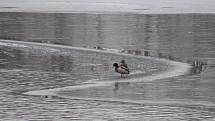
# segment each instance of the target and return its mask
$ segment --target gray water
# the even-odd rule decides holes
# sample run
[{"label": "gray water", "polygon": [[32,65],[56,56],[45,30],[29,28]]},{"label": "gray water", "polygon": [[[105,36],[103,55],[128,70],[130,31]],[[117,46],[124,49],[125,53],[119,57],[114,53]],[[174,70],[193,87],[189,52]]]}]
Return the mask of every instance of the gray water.
[{"label": "gray water", "polygon": [[[20,44],[1,41],[0,48],[0,95],[1,100],[0,105],[0,114],[1,120],[73,120],[103,120],[154,121],[158,120],[167,121],[187,121],[214,120],[215,96],[214,69],[215,59],[215,15],[194,14],[166,15],[113,14],[96,14],[30,13],[0,13],[0,39],[57,44],[84,48],[97,49],[100,51],[110,50],[137,56],[133,57],[96,52],[95,53],[84,51],[43,46]],[[112,63],[125,59],[129,64],[133,73],[126,78],[130,79],[139,78],[165,71],[170,67],[158,61],[145,58],[143,62],[138,56],[146,55],[158,58],[163,58],[191,64],[192,68],[188,74],[181,76],[150,81],[130,82],[119,82],[124,80],[112,70]],[[85,85],[90,80],[96,80],[100,81],[111,80],[117,80],[110,86],[98,86],[90,88],[64,91],[58,92],[58,96],[32,96],[22,94],[29,91],[70,86]]]}]

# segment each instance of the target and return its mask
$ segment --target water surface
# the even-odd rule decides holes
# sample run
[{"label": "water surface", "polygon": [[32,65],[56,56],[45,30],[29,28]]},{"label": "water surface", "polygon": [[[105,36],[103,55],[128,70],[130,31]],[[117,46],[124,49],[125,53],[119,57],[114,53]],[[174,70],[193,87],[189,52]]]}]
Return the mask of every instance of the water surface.
[{"label": "water surface", "polygon": [[145,60],[112,54],[94,53],[84,51],[36,46],[29,46],[22,44],[6,44],[1,41],[0,56],[0,87],[1,93],[0,114],[3,120],[102,120],[165,120],[173,120],[177,121],[188,120],[210,120],[214,119],[214,113],[215,99],[214,90],[215,85],[214,81],[215,47],[215,15],[191,14],[149,15],[123,14],[71,14],[49,13],[0,13],[0,39],[13,40],[32,42],[48,43],[95,49],[99,49],[99,51],[106,51],[126,53],[138,56],[148,55],[153,57],[173,60],[191,64],[192,68],[189,74],[182,76],[162,79],[154,81],[115,83],[109,86],[96,87],[58,92],[60,97],[50,96],[31,96],[23,95],[23,92],[44,89],[68,86],[86,85],[91,80],[119,80],[118,75],[114,73],[111,66],[113,62],[126,59],[134,73],[129,78],[134,78],[137,76],[146,76],[159,73],[167,70],[168,66],[158,61]]}]

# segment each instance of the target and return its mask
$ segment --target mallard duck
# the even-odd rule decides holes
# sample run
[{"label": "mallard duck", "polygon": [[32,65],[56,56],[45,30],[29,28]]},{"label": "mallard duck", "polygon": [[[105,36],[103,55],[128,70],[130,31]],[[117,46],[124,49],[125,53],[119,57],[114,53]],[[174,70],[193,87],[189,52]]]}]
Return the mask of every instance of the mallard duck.
[{"label": "mallard duck", "polygon": [[116,72],[121,74],[121,76],[122,78],[124,74],[129,74],[130,72],[128,67],[127,64],[125,64],[124,60],[122,64],[122,60],[120,66],[118,63],[114,63],[113,66],[114,68],[115,66],[115,70]]}]

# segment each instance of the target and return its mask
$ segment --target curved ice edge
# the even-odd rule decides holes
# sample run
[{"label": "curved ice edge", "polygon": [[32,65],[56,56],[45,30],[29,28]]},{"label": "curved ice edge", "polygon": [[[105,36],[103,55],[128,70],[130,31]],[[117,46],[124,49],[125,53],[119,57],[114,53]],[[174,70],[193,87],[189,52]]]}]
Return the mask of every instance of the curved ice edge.
[{"label": "curved ice edge", "polygon": [[[107,51],[99,50],[84,48],[74,47],[62,45],[57,45],[44,43],[26,42],[20,41],[4,40],[0,40],[0,45],[7,46],[24,47],[33,46],[31,45],[38,46],[42,46],[58,48],[70,49],[77,50],[92,52],[105,53],[123,56],[139,58],[146,59],[150,59],[162,62],[168,64],[166,65],[171,65],[171,68],[168,70],[155,75],[147,76],[142,78],[128,79],[120,80],[120,82],[134,82],[151,81],[166,78],[183,75],[187,73],[191,67],[189,64],[185,63],[179,62],[163,59],[151,57],[140,56],[130,55],[132,54],[119,53],[111,51]],[[83,85],[71,86],[59,88],[50,89],[33,91],[26,92],[23,94],[30,95],[55,95],[56,92],[64,90],[73,90],[87,88],[99,86],[105,86],[110,85],[117,81],[111,80],[103,82],[94,81],[90,81],[90,84],[86,84],[86,83]]]},{"label": "curved ice edge", "polygon": [[[169,71],[164,72],[154,75],[144,77],[140,78],[130,79],[125,79],[119,81],[121,82],[141,82],[152,81],[167,78],[183,75],[189,72],[189,70],[191,67],[189,64],[178,62],[171,61],[171,63],[168,59],[168,64],[174,65],[174,68],[167,70]],[[103,82],[95,81],[97,80],[93,81],[89,80],[90,82],[90,84],[88,84],[84,83],[83,85],[71,86],[64,87],[60,88],[47,89],[43,90],[39,90],[31,91],[23,93],[23,94],[27,95],[44,96],[50,95],[51,96],[60,96],[56,94],[60,91],[73,90],[77,90],[89,88],[93,87],[106,86],[112,86],[110,85],[116,82],[115,80],[111,80]]]},{"label": "curved ice edge", "polygon": [[[129,54],[121,53],[110,51],[99,50],[93,49],[84,48],[76,47],[61,45],[57,45],[44,43],[26,42],[22,41],[4,40],[0,40],[0,45],[7,46],[13,46],[23,48],[31,46],[42,46],[54,48],[60,48],[76,50],[82,51],[95,52],[101,53],[112,54],[122,56],[132,57],[136,58],[149,59],[159,61],[165,63],[166,65],[170,65],[171,69],[170,67],[167,71],[158,73],[159,74],[152,74],[152,75],[140,78],[126,79],[120,80],[120,82],[137,82],[150,81],[167,78],[183,75],[189,72],[191,65],[190,65],[186,63],[179,62],[163,59],[151,57],[142,56],[138,56]],[[65,90],[73,90],[89,88],[94,87],[103,86],[107,86],[112,84],[116,82],[115,80],[108,80],[104,82],[100,82],[97,80],[94,81],[90,80],[89,79],[89,84],[85,83],[83,85],[71,86],[59,88],[49,89],[32,91],[26,92],[22,94],[29,95],[41,95],[39,96],[46,95],[56,95],[57,92]]]}]

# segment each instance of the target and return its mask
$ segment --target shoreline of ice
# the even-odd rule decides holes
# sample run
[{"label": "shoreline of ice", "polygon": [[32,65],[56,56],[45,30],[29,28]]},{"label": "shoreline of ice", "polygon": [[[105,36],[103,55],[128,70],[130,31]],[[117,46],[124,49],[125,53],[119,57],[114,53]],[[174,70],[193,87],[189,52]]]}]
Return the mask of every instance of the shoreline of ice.
[{"label": "shoreline of ice", "polygon": [[[162,59],[152,57],[138,56],[127,54],[125,54],[113,51],[101,50],[92,49],[75,47],[60,45],[49,44],[43,43],[28,42],[18,41],[4,40],[0,40],[0,45],[5,46],[13,47],[24,48],[31,46],[43,46],[61,49],[59,48],[64,48],[76,50],[86,51],[102,53],[106,53],[120,55],[132,57],[142,58],[143,60],[146,59],[151,59],[156,61],[160,61],[166,64],[170,65],[170,67],[167,71],[158,73],[159,74],[153,74],[145,77],[133,78],[127,78],[119,80],[118,81],[119,83],[128,82],[132,83],[133,82],[143,82],[152,81],[183,75],[189,72],[189,70],[191,67],[189,64],[185,63]],[[172,105],[190,105],[189,103],[185,103],[182,101],[174,101],[176,100],[170,101],[163,101],[159,102],[155,101],[139,100],[136,101],[130,100],[111,99],[107,98],[108,99],[102,98],[93,99],[82,97],[66,97],[64,94],[63,96],[59,95],[59,92],[64,91],[80,90],[85,89],[97,87],[102,87],[111,86],[118,80],[108,80],[104,81],[92,80],[88,80],[88,81],[80,85],[72,86],[68,86],[59,88],[55,88],[40,90],[34,90],[22,93],[22,94],[32,96],[46,96],[44,97],[54,96],[78,100],[90,100],[99,101],[122,102],[138,104],[151,104]],[[204,103],[198,102],[194,102],[191,104],[196,105],[201,105]]]}]

